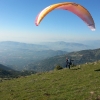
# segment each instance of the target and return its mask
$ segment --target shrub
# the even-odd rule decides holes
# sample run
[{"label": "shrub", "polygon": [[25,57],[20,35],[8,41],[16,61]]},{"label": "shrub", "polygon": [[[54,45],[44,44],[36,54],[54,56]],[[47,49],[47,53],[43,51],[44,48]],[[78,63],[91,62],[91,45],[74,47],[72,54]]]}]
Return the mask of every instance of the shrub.
[{"label": "shrub", "polygon": [[56,70],[60,70],[64,68],[59,65],[58,64],[55,68]]}]

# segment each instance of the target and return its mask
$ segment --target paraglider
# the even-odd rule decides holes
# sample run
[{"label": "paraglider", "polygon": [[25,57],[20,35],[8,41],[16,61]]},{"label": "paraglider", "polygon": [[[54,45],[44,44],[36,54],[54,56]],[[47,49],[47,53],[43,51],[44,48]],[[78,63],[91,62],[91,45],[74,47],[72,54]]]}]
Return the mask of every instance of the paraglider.
[{"label": "paraglider", "polygon": [[91,15],[88,10],[79,4],[78,4],[71,2],[62,2],[64,3],[59,3],[53,4],[47,7],[40,12],[36,18],[35,22],[36,26],[38,26],[44,17],[50,12],[55,9],[60,9],[67,10],[73,13],[82,19],[93,32],[95,29],[95,24],[93,19]]}]

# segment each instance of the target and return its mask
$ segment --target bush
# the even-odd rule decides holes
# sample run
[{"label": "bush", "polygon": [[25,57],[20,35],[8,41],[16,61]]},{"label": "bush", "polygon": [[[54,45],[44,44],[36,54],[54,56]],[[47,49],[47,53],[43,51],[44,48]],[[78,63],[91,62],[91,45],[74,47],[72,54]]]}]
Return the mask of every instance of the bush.
[{"label": "bush", "polygon": [[55,68],[56,70],[60,70],[64,68],[59,65],[58,64]]}]

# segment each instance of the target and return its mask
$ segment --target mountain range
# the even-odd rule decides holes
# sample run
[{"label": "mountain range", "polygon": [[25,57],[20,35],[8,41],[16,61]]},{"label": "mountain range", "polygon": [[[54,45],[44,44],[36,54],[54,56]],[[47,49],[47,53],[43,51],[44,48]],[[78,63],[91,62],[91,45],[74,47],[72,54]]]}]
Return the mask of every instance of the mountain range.
[{"label": "mountain range", "polygon": [[36,51],[51,50],[60,50],[69,52],[74,51],[76,51],[88,49],[93,48],[91,46],[84,44],[80,43],[68,42],[61,41],[55,42],[47,42],[36,44],[23,43],[19,42],[9,41],[2,41],[4,42],[0,42],[0,46],[1,46],[0,50],[17,50],[15,49],[20,50],[29,50]]},{"label": "mountain range", "polygon": [[[52,67],[52,63],[56,60],[52,61],[52,59],[56,59],[54,58],[59,57],[61,58],[64,54],[65,55],[69,54],[68,55],[72,52],[76,52],[81,50],[90,50],[94,48],[94,45],[93,47],[90,45],[80,43],[66,42],[62,41],[54,42],[48,42],[36,44],[23,43],[19,42],[9,41],[2,41],[4,42],[0,42],[0,63],[11,68],[15,70],[21,70],[29,68],[26,66],[32,65],[32,69],[36,68],[33,66],[36,66],[41,62],[45,64],[47,64],[43,62],[47,62],[49,58],[50,59],[51,59],[50,65],[48,67],[51,65]],[[63,62],[64,60],[66,58],[63,58]],[[45,65],[41,64],[39,65],[43,65],[43,66]],[[59,62],[59,61],[60,60],[56,61]],[[53,67],[55,64],[54,62],[54,64]],[[39,68],[38,66],[37,69]],[[40,68],[39,71],[41,68],[40,66]],[[89,51],[85,51],[87,52]],[[50,68],[51,70],[51,67]],[[45,69],[46,71],[46,68]],[[48,71],[48,68],[47,69]]]},{"label": "mountain range", "polygon": [[76,51],[89,49],[93,48],[93,47],[85,44],[72,42],[56,41],[58,42],[47,42],[41,43],[39,44],[44,45],[49,48],[53,50],[60,50],[69,52]]},{"label": "mountain range", "polygon": [[0,63],[14,69],[15,70],[23,70],[23,69],[27,64],[39,61],[45,59],[59,55],[62,55],[72,51],[75,51],[85,49],[89,49],[90,47],[86,45],[77,43],[70,43],[64,42],[62,41],[45,43],[35,44],[24,43],[11,41],[2,41],[4,42],[0,42]]}]

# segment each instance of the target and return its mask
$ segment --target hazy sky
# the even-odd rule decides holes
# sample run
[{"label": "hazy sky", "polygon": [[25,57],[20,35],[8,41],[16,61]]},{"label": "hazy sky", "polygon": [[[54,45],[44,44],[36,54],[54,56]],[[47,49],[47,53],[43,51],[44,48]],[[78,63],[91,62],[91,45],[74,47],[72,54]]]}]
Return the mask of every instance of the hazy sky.
[{"label": "hazy sky", "polygon": [[[100,40],[100,16],[99,12],[100,8],[100,0],[71,0],[73,1],[65,0],[0,0],[0,41],[16,41],[33,43],[37,42],[54,41],[71,41],[90,40]],[[97,31],[91,31],[83,21],[78,17],[74,14],[68,11],[62,10],[58,10],[58,9],[51,12],[43,19],[39,26],[36,26],[34,22],[36,17],[41,10],[50,5],[55,3],[59,3],[60,2],[74,2],[80,4],[86,8],[91,14],[95,22],[96,30]]]}]

